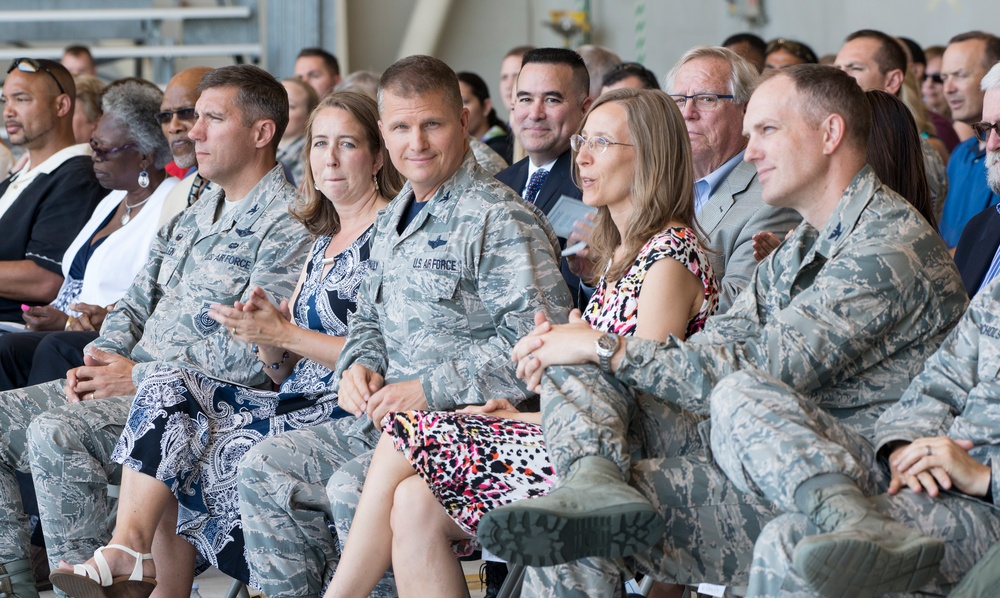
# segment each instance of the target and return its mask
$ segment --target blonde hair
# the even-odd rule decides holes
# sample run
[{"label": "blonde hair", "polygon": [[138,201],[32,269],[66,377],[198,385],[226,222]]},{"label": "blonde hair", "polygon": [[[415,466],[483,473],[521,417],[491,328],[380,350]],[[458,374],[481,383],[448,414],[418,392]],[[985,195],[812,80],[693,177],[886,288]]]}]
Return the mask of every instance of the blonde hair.
[{"label": "blonde hair", "polygon": [[[602,104],[616,103],[625,109],[629,140],[634,146],[635,156],[631,192],[634,209],[625,228],[625,235],[622,239],[607,207],[598,207],[598,217],[590,242],[591,252],[598,266],[591,283],[599,279],[603,264],[611,264],[605,276],[607,281],[618,281],[628,270],[647,241],[674,222],[696,230],[693,194],[694,178],[690,143],[683,117],[673,100],[661,90],[618,89],[602,94],[589,110],[587,117]],[[625,247],[621,259],[614,261],[614,253],[619,246]],[[574,161],[573,173],[574,179],[580,187],[579,174]]]}]

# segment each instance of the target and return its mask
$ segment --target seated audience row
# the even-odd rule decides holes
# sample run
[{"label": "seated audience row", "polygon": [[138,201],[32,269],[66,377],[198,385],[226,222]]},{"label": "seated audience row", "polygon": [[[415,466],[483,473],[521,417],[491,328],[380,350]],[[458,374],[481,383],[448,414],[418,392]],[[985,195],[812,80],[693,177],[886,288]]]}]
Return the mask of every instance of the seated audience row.
[{"label": "seated audience row", "polygon": [[[331,92],[341,79],[335,57],[315,47],[299,54],[295,78],[281,82],[255,66],[191,69],[173,78],[164,93],[138,78],[113,82],[87,147],[73,146],[74,81],[58,62],[15,60],[2,90],[10,138],[29,150],[28,164],[0,186],[0,219],[25,232],[22,254],[0,264],[35,287],[0,292],[34,331],[0,338],[8,389],[0,394],[0,588],[16,596],[37,596],[19,480],[31,472],[55,586],[72,596],[187,595],[196,572],[211,564],[274,597],[308,595],[465,594],[456,556],[480,545],[509,562],[527,565],[526,592],[539,595],[616,595],[635,572],[666,583],[748,585],[751,596],[950,591],[1000,537],[991,502],[989,374],[967,377],[948,372],[978,371],[979,348],[989,352],[994,207],[952,187],[1000,189],[1000,39],[979,31],[953,37],[939,66],[952,114],[975,131],[947,166],[915,84],[925,66],[916,45],[870,29],[849,35],[832,68],[819,66],[809,47],[782,38],[766,45],[750,36],[730,40],[758,65],[722,47],[697,46],[678,59],[660,91],[601,89],[620,86],[656,87],[655,75],[603,48],[511,50],[510,134],[492,110],[484,81],[424,55],[401,59],[381,76],[376,101],[356,92]],[[68,239],[41,238],[44,220],[26,222],[26,201],[79,218],[79,192],[67,203],[66,184],[41,186],[74,158],[85,158],[103,187],[122,190],[90,203]],[[114,533],[107,489],[120,473],[122,489]],[[487,144],[490,139],[526,156],[511,166]],[[128,262],[106,262],[114,243],[127,243]],[[183,182],[162,172],[171,152]],[[561,209],[597,213],[567,223]],[[963,317],[971,287],[986,289]],[[26,108],[35,97],[52,98],[45,108]],[[961,236],[955,261],[946,251]]]}]

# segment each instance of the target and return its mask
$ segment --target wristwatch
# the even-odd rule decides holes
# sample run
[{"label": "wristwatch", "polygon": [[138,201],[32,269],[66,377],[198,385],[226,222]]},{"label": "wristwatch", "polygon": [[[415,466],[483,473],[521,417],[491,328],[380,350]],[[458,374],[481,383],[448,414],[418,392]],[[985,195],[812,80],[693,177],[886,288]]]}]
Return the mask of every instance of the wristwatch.
[{"label": "wristwatch", "polygon": [[620,345],[620,338],[618,335],[607,333],[598,338],[595,342],[595,348],[599,361],[601,369],[606,373],[611,373],[611,360]]}]

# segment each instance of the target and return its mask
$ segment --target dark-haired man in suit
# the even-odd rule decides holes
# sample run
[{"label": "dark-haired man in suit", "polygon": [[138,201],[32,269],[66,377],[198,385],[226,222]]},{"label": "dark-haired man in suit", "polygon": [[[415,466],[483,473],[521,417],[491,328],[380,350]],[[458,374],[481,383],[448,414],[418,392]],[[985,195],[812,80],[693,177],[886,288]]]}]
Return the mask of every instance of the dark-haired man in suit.
[{"label": "dark-haired man in suit", "polygon": [[[511,114],[511,126],[516,137],[528,156],[497,174],[496,178],[510,187],[527,201],[534,204],[547,215],[563,195],[579,200],[583,195],[572,179],[571,166],[570,136],[576,133],[591,102],[589,95],[590,76],[579,54],[571,50],[555,48],[537,48],[524,53],[521,69],[515,84],[513,108]],[[561,268],[576,305],[581,308],[588,298],[581,294],[579,277],[571,271],[564,259]]]}]

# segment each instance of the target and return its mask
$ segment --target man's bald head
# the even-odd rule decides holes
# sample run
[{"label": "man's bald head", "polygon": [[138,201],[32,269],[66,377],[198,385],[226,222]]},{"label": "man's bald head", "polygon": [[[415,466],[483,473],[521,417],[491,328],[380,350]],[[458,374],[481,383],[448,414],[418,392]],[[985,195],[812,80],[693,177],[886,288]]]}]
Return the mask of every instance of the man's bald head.
[{"label": "man's bald head", "polygon": [[199,97],[198,86],[203,76],[213,69],[206,67],[192,67],[178,73],[170,79],[164,93],[161,105],[161,124],[164,134],[167,139],[176,164],[182,168],[191,168],[197,164],[193,141],[187,135],[194,123],[194,107]]}]

